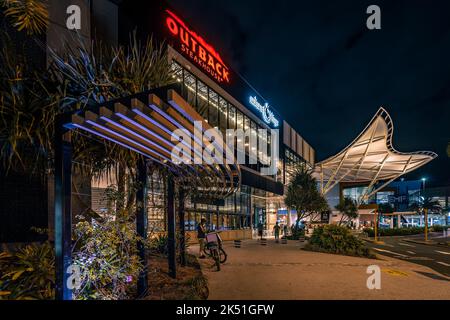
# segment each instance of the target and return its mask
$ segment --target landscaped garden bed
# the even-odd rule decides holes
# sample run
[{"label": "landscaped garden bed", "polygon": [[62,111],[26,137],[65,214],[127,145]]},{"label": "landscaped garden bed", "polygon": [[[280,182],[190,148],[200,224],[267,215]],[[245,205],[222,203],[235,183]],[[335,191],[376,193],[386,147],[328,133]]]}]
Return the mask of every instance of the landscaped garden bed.
[{"label": "landscaped garden bed", "polygon": [[148,300],[205,300],[208,296],[208,292],[207,281],[202,272],[196,257],[192,255],[187,255],[187,262],[186,267],[178,266],[176,279],[171,278],[168,273],[168,268],[167,257],[163,255],[152,255],[149,259],[149,271],[148,275],[149,279],[149,293],[145,299]]},{"label": "landscaped garden bed", "polygon": [[316,228],[313,233],[308,243],[304,248],[304,250],[345,255],[362,257],[375,258],[375,257],[365,245],[363,241],[352,235],[349,229],[345,227],[334,225],[325,225]]}]

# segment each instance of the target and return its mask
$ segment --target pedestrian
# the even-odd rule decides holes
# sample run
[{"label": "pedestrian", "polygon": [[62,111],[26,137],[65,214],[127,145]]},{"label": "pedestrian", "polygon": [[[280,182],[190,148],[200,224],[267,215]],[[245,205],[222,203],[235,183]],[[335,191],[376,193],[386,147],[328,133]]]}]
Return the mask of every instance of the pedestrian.
[{"label": "pedestrian", "polygon": [[260,238],[261,241],[263,237],[263,226],[262,222],[259,222],[258,225],[258,235]]},{"label": "pedestrian", "polygon": [[201,218],[201,220],[197,227],[197,236],[199,244],[199,258],[203,259],[204,258],[205,258],[204,250],[205,248],[206,229],[205,222],[206,224],[206,220],[205,218]]},{"label": "pedestrian", "polygon": [[287,239],[288,233],[288,227],[286,223],[283,228],[284,235]]},{"label": "pedestrian", "polygon": [[281,227],[280,227],[278,222],[276,222],[276,224],[273,229],[274,231],[275,238],[277,243],[279,242],[279,238],[280,232]]}]

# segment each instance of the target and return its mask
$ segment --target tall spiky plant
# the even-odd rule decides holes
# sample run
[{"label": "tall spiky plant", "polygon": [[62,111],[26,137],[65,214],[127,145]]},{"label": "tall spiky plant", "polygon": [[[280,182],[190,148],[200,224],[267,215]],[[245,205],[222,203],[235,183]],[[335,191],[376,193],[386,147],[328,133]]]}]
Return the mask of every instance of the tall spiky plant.
[{"label": "tall spiky plant", "polygon": [[52,95],[43,84],[44,78],[35,70],[30,70],[30,64],[23,52],[15,46],[7,34],[0,34],[0,41],[1,45],[0,54],[0,100],[0,160],[4,168],[40,172],[46,167],[53,135],[53,123],[58,110],[57,104]]},{"label": "tall spiky plant", "polygon": [[[158,45],[150,38],[143,42],[139,41],[133,33],[128,46],[106,47],[95,41],[89,44],[84,43],[79,37],[77,48],[67,49],[64,56],[50,50],[53,61],[51,71],[54,80],[58,87],[59,95],[64,96],[61,106],[65,110],[75,110],[84,108],[172,83],[173,79],[167,52],[162,44]],[[141,156],[117,145],[94,137],[86,137],[79,132],[75,139],[75,155],[77,162],[89,164],[90,174],[95,176],[105,171],[117,170],[119,192],[125,190],[125,184],[132,184],[137,162]],[[134,195],[131,193],[127,206],[134,203]]]},{"label": "tall spiky plant", "polygon": [[25,30],[28,35],[42,34],[47,29],[49,22],[49,14],[46,1],[40,0],[0,0],[0,7],[2,7],[4,11],[4,15],[9,19],[14,27],[19,31]]}]

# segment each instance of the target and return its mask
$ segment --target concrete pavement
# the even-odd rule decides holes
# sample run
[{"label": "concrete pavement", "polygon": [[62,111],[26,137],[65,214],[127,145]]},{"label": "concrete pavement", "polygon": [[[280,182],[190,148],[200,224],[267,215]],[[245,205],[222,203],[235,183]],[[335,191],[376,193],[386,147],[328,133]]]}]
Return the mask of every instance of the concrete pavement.
[{"label": "concrete pavement", "polygon": [[[222,271],[216,272],[210,259],[201,260],[203,270],[209,282],[210,299],[215,300],[229,299],[236,300],[259,299],[267,300],[282,299],[292,300],[311,299],[443,299],[450,300],[450,279],[426,267],[389,257],[384,257],[380,260],[344,256],[304,251],[299,248],[303,245],[298,242],[290,241],[287,245],[277,244],[272,240],[268,240],[268,246],[262,246],[255,240],[242,241],[242,249],[234,248],[233,243],[228,242],[224,245],[228,255],[228,260],[222,267]],[[366,285],[369,276],[366,272],[369,265],[378,265],[381,269],[381,290],[369,290]],[[198,247],[192,245],[191,250],[197,254]]]}]

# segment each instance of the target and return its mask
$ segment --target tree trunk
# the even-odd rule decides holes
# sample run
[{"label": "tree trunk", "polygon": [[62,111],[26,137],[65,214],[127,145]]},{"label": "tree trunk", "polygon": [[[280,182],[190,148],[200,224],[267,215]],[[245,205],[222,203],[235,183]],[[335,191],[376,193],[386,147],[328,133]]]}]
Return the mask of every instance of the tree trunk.
[{"label": "tree trunk", "polygon": [[119,162],[118,167],[117,182],[118,198],[116,201],[116,213],[122,212],[124,208],[124,197],[125,193],[126,175],[126,170],[123,164]]}]

